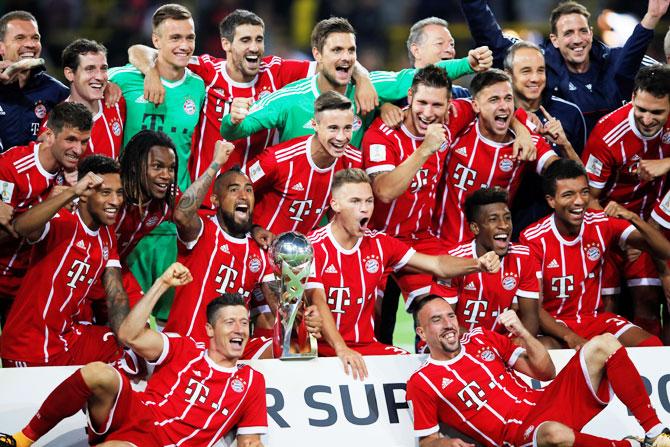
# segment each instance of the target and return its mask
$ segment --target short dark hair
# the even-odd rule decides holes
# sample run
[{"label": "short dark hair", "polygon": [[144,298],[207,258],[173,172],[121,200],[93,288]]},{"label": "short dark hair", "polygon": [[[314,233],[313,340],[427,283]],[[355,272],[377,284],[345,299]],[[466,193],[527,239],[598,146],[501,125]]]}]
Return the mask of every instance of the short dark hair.
[{"label": "short dark hair", "polygon": [[247,174],[241,169],[240,165],[236,164],[231,167],[227,170],[221,173],[215,178],[214,183],[213,191],[215,192],[219,190],[220,186],[224,179],[231,175],[236,174],[247,176]]},{"label": "short dark hair", "polygon": [[447,89],[448,96],[450,94],[452,86],[451,80],[448,78],[446,70],[443,68],[430,64],[423,68],[417,70],[415,74],[410,88],[413,94],[417,91],[419,85],[423,85],[427,87],[438,88],[443,88]]},{"label": "short dark hair", "polygon": [[[146,129],[140,131],[131,138],[126,145],[120,156],[121,174],[121,178],[124,190],[124,195],[129,202],[141,204],[142,195],[148,195],[150,189],[146,182],[146,173],[148,170],[148,159],[151,148],[155,146],[160,146],[172,149],[175,155],[175,173],[178,173],[178,158],[175,145],[171,138],[163,132]],[[165,199],[172,209],[174,202],[174,185],[169,185]]]},{"label": "short dark hair", "polygon": [[75,72],[79,65],[79,56],[91,53],[101,53],[107,55],[107,50],[105,46],[93,40],[81,38],[70,43],[63,51],[61,57],[63,68],[69,68]]},{"label": "short dark hair", "polygon": [[90,172],[100,175],[111,174],[120,174],[120,166],[117,161],[110,157],[98,154],[93,154],[84,158],[79,162],[77,175],[79,180],[80,180]]},{"label": "short dark hair", "polygon": [[336,172],[333,178],[331,186],[331,192],[332,192],[346,184],[353,184],[366,183],[371,184],[371,180],[368,174],[363,170],[359,168],[345,168],[347,169],[342,169]]},{"label": "short dark hair", "polygon": [[502,82],[507,82],[512,85],[511,77],[505,72],[499,69],[493,68],[475,75],[470,85],[470,90],[473,98],[477,96],[483,89],[492,85]]},{"label": "short dark hair", "polygon": [[82,131],[87,131],[91,130],[93,122],[91,113],[83,104],[66,101],[55,105],[49,114],[46,125],[50,129],[57,134],[61,132],[64,127],[76,128]]},{"label": "short dark hair", "polygon": [[554,196],[557,188],[556,185],[558,180],[579,178],[580,177],[584,177],[588,180],[587,172],[581,164],[573,160],[561,158],[552,163],[545,171],[542,177],[542,187],[545,195]]},{"label": "short dark hair", "polygon": [[559,3],[551,12],[550,17],[551,34],[557,34],[557,30],[556,26],[557,22],[562,16],[572,14],[578,14],[584,16],[588,20],[590,17],[590,13],[586,7],[581,4],[574,1],[567,1]]},{"label": "short dark hair", "polygon": [[312,48],[316,48],[319,52],[323,52],[323,46],[328,36],[334,33],[346,33],[355,34],[354,28],[346,18],[336,17],[332,17],[327,19],[322,20],[315,25],[311,35],[311,44]]},{"label": "short dark hair", "polygon": [[507,191],[497,186],[492,188],[482,188],[475,191],[466,198],[464,205],[464,211],[468,222],[471,223],[478,219],[479,209],[483,206],[496,203],[503,203],[507,205],[509,196]]},{"label": "short dark hair", "polygon": [[418,315],[422,308],[426,306],[428,303],[433,301],[437,299],[443,300],[446,302],[445,298],[439,295],[433,294],[429,294],[422,298],[418,298],[413,300],[411,304],[411,309],[409,309],[413,314],[414,320],[418,325],[419,318],[418,320]]},{"label": "short dark hair", "polygon": [[229,306],[242,306],[246,308],[245,300],[241,294],[237,293],[224,293],[211,301],[206,308],[206,315],[207,321],[210,325],[214,326],[218,312],[221,308]]},{"label": "short dark hair", "polygon": [[237,27],[243,25],[253,25],[265,28],[264,21],[256,14],[250,11],[242,9],[237,9],[226,16],[225,16],[219,24],[219,29],[220,37],[226,39],[232,43]]},{"label": "short dark hair", "polygon": [[646,67],[640,68],[634,80],[634,93],[640,91],[644,91],[657,98],[668,96],[670,100],[670,66],[666,65],[655,65]]},{"label": "short dark hair", "polygon": [[314,116],[322,112],[330,110],[352,110],[352,102],[345,96],[333,90],[321,94],[314,102]]},{"label": "short dark hair", "polygon": [[7,31],[7,27],[9,22],[14,20],[25,21],[31,21],[37,23],[36,18],[30,13],[26,11],[20,10],[11,11],[3,15],[0,19],[0,41],[4,40]]},{"label": "short dark hair", "polygon": [[183,6],[178,4],[166,4],[159,7],[154,13],[152,17],[152,23],[153,31],[155,32],[162,22],[169,19],[178,20],[185,20],[192,19],[192,16],[189,10]]}]

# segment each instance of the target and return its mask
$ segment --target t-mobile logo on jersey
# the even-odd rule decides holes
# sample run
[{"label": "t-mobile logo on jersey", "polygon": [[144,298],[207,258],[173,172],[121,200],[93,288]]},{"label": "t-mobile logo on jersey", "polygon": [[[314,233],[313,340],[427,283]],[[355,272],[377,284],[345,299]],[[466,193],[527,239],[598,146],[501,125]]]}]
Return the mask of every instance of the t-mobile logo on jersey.
[{"label": "t-mobile logo on jersey", "polygon": [[488,402],[481,399],[485,396],[485,392],[481,388],[475,381],[472,381],[466,384],[462,390],[458,392],[458,396],[464,403],[467,408],[469,408],[476,404],[476,410],[478,410],[484,406]]},{"label": "t-mobile logo on jersey", "polygon": [[428,176],[429,170],[423,168],[418,170],[410,186],[411,193],[415,193],[422,188],[428,183]]},{"label": "t-mobile logo on jersey", "polygon": [[457,182],[454,186],[460,189],[465,191],[469,187],[474,185],[474,181],[476,177],[476,171],[459,163],[455,166],[453,177]]},{"label": "t-mobile logo on jersey", "polygon": [[191,396],[187,399],[184,400],[190,404],[194,404],[197,402],[204,404],[210,391],[209,387],[206,386],[200,382],[192,378],[191,377],[185,391],[186,395]]},{"label": "t-mobile logo on jersey", "polygon": [[290,219],[302,222],[303,221],[303,217],[309,215],[311,211],[312,201],[311,199],[309,200],[294,200],[289,209],[292,214],[290,217]]},{"label": "t-mobile logo on jersey", "polygon": [[[328,304],[335,307],[330,311],[333,313],[346,313],[342,306],[347,306],[351,305],[350,291],[348,287],[331,287],[330,290],[329,297],[327,300]],[[357,304],[363,304],[363,297],[356,299]]]},{"label": "t-mobile logo on jersey", "polygon": [[558,292],[556,298],[564,299],[569,297],[568,293],[574,291],[574,279],[573,275],[552,278],[551,283],[551,290],[554,292]]},{"label": "t-mobile logo on jersey", "polygon": [[217,292],[222,294],[227,292],[227,288],[232,287],[234,282],[238,276],[238,272],[231,267],[226,265],[222,264],[219,269],[218,273],[214,280],[218,284],[220,284],[220,287],[216,289]]},{"label": "t-mobile logo on jersey", "polygon": [[488,302],[479,300],[467,300],[463,313],[467,318],[464,322],[471,323],[477,323],[479,318],[484,318],[486,315],[486,311],[488,306]]},{"label": "t-mobile logo on jersey", "polygon": [[[68,272],[67,277],[72,279],[66,284],[72,288],[76,288],[78,283],[84,281],[87,274],[90,268],[90,265],[82,261],[78,260],[74,260],[72,266]],[[89,283],[91,282],[89,279]]]}]

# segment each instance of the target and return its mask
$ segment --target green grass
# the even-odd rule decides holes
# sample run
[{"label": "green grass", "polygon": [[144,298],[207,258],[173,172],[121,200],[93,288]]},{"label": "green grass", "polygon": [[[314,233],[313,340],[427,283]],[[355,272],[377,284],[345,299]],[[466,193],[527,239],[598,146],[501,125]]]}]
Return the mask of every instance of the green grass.
[{"label": "green grass", "polygon": [[415,333],[413,325],[413,320],[411,315],[404,310],[404,300],[401,296],[399,303],[396,319],[396,323],[393,336],[393,344],[414,354]]}]

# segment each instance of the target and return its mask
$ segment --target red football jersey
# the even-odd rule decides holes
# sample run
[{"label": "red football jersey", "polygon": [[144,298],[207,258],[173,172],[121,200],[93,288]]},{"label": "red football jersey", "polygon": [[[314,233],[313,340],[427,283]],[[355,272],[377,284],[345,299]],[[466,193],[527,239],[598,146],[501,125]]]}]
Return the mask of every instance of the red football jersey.
[{"label": "red football jersey", "polygon": [[[518,187],[525,164],[512,158],[513,148],[512,143],[497,143],[486,138],[479,131],[478,120],[476,120],[452,143],[443,176],[439,184],[437,194],[437,208],[434,217],[434,228],[438,236],[446,241],[448,245],[455,245],[463,241],[473,238],[462,207],[468,195],[481,188],[498,186],[510,192],[510,204]],[[546,161],[555,154],[542,137],[533,134],[532,138],[537,148],[536,172],[541,173]]]},{"label": "red football jersey", "polygon": [[138,394],[141,402],[153,416],[155,434],[161,441],[161,445],[200,446],[211,446],[237,426],[237,434],[267,434],[267,414],[264,376],[247,365],[239,364],[231,368],[220,367],[210,358],[204,345],[186,337],[163,333],[164,346],[162,354],[156,362],[156,368],[144,392]]},{"label": "red football jersey", "polygon": [[[441,177],[448,146],[453,138],[457,134],[474,119],[475,115],[470,102],[466,100],[456,100],[452,102],[457,111],[456,116],[450,115],[449,124],[444,126],[447,139],[445,146],[432,155],[417,172],[408,189],[401,195],[388,204],[375,199],[375,208],[370,227],[385,232],[391,236],[413,239],[420,238],[431,230],[437,184]],[[423,142],[423,137],[414,136],[403,124],[399,129],[391,129],[378,117],[364,134],[361,151],[364,155],[363,162],[366,172],[371,175],[392,171],[411,156]]]},{"label": "red football jersey", "polygon": [[510,369],[525,350],[512,343],[509,338],[478,327],[462,336],[460,353],[451,360],[439,361],[429,357],[426,363],[408,379],[406,397],[412,411],[415,436],[422,437],[438,432],[440,421],[469,436],[482,441],[488,446],[504,446],[505,433],[522,423],[525,415],[534,405],[541,391],[532,390]]},{"label": "red football jersey", "polygon": [[668,191],[663,197],[655,206],[652,211],[651,216],[662,228],[667,238],[670,228],[670,191]]},{"label": "red football jersey", "polygon": [[[538,270],[527,246],[515,244],[510,244],[507,255],[502,258],[500,271],[494,274],[481,272],[453,278],[446,281],[454,295],[444,297],[455,307],[458,318],[459,324],[469,330],[480,327],[490,330],[500,330],[497,320],[498,315],[510,307],[517,297],[535,299],[539,299]],[[475,240],[449,250],[449,255],[461,257],[477,258]]]},{"label": "red football jersey", "polygon": [[[50,173],[41,165],[38,157],[39,143],[31,143],[27,146],[18,146],[0,154],[0,197],[2,201],[14,207],[15,213],[19,214],[29,209],[32,205],[40,202],[47,197],[53,185],[65,183],[61,172]],[[11,239],[1,242],[0,247],[0,295],[7,296],[14,296],[19,286],[20,278],[24,275],[28,265],[31,246],[23,239]]]},{"label": "red football jersey", "polygon": [[42,235],[33,248],[28,271],[17,294],[6,325],[3,329],[1,351],[4,358],[35,363],[49,363],[49,357],[67,350],[79,334],[72,326],[93,283],[99,279],[107,267],[120,267],[116,246],[116,239],[112,229],[104,226],[94,232],[86,226],[78,213],[71,213],[64,209],[48,222]]},{"label": "red football jersey", "polygon": [[[118,252],[123,265],[128,256],[143,237],[151,232],[159,225],[163,222],[172,220],[172,210],[165,201],[151,200],[142,206],[125,202],[114,227],[118,244]],[[180,195],[175,196],[175,203],[177,203]]]},{"label": "red football jersey", "polygon": [[367,230],[353,249],[346,250],[336,241],[330,224],[311,233],[309,239],[314,249],[314,258],[306,289],[320,288],[324,290],[327,302],[333,314],[337,327],[345,342],[350,343],[363,343],[375,341],[374,332],[374,308],[377,292],[383,278],[389,273],[401,269],[416,251],[404,243],[385,234]]},{"label": "red football jersey", "polygon": [[542,281],[543,306],[555,319],[574,319],[580,322],[582,316],[594,316],[603,311],[603,304],[601,300],[601,290],[602,270],[607,252],[617,244],[624,246],[626,239],[636,228],[625,220],[607,217],[603,212],[586,211],[581,231],[577,237],[569,239],[561,235],[556,227],[554,214],[540,220],[523,231],[520,238],[521,243],[528,246],[540,269]]},{"label": "red football jersey", "polygon": [[276,234],[288,231],[295,231],[306,234],[314,228],[329,207],[331,182],[336,171],[347,168],[361,168],[361,151],[349,145],[345,150],[345,154],[328,167],[323,169],[316,166],[311,156],[311,143],[314,135],[296,138],[269,148],[250,164],[247,171],[254,186],[254,190],[257,201],[254,211],[254,223],[259,225]]},{"label": "red football jersey", "polygon": [[[193,137],[192,153],[189,163],[189,170],[192,180],[196,179],[206,171],[212,160],[216,141],[221,140],[220,130],[222,117],[229,113],[232,100],[237,97],[258,99],[283,87],[288,84],[311,75],[315,73],[316,63],[312,61],[286,60],[276,56],[268,56],[262,59],[259,71],[255,79],[248,83],[242,83],[232,80],[226,70],[226,60],[206,55],[194,57],[188,67],[205,81],[206,96],[201,117]],[[235,147],[227,162],[220,170],[224,171],[235,165],[244,167],[267,147],[275,142],[275,129],[269,129],[260,131],[246,138],[234,141]],[[203,206],[212,207],[209,198],[211,194],[207,194]]]},{"label": "red football jersey", "polygon": [[216,216],[200,217],[202,224],[200,233],[193,241],[185,242],[178,239],[178,261],[185,265],[191,271],[194,281],[175,290],[175,298],[165,330],[192,337],[197,341],[206,342],[208,338],[205,329],[206,317],[205,313],[207,304],[224,292],[243,294],[248,307],[251,297],[251,293],[256,285],[262,282],[274,280],[274,276],[267,260],[265,253],[250,235],[240,239],[230,235],[220,227]]},{"label": "red football jersey", "polygon": [[[115,106],[106,106],[103,100],[98,101],[99,112],[93,116],[93,124],[90,139],[85,152],[82,157],[94,154],[104,155],[118,160],[123,143],[123,134],[126,117],[126,104],[123,95]],[[39,133],[40,135],[46,130],[48,116],[43,119]],[[70,97],[65,100],[70,102]]]},{"label": "red football jersey", "polygon": [[647,220],[652,207],[665,189],[665,175],[650,182],[640,180],[637,172],[640,159],[662,159],[670,156],[670,126],[668,122],[654,137],[643,137],[635,125],[632,103],[629,103],[600,119],[592,131],[582,154],[582,158],[589,177],[589,185],[594,188],[603,190],[599,198],[603,206],[612,199]]}]

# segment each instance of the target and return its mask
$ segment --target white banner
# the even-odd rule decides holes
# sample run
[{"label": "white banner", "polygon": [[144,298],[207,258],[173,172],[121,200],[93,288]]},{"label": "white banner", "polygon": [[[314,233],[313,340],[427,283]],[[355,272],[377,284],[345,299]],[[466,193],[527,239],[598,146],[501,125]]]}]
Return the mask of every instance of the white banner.
[{"label": "white banner", "polygon": [[[370,375],[363,383],[345,375],[339,360],[335,358],[324,358],[308,361],[287,361],[272,360],[252,361],[252,366],[263,373],[266,379],[270,434],[262,440],[266,446],[277,447],[291,446],[330,447],[377,445],[410,447],[416,445],[405,398],[405,381],[420,365],[424,356],[387,356],[383,357],[365,357]],[[23,427],[31,418],[50,391],[77,368],[75,367],[52,368],[0,369],[0,431],[12,433]],[[641,374],[650,394],[652,402],[664,424],[670,425],[670,347],[629,349],[629,353]],[[632,434],[642,435],[641,428],[619,401],[615,400],[608,408],[586,426],[585,432],[616,439]],[[83,429],[85,419],[81,412],[62,423],[37,445],[67,447],[86,445]],[[562,368],[574,352],[569,350],[551,352],[557,367]]]}]

